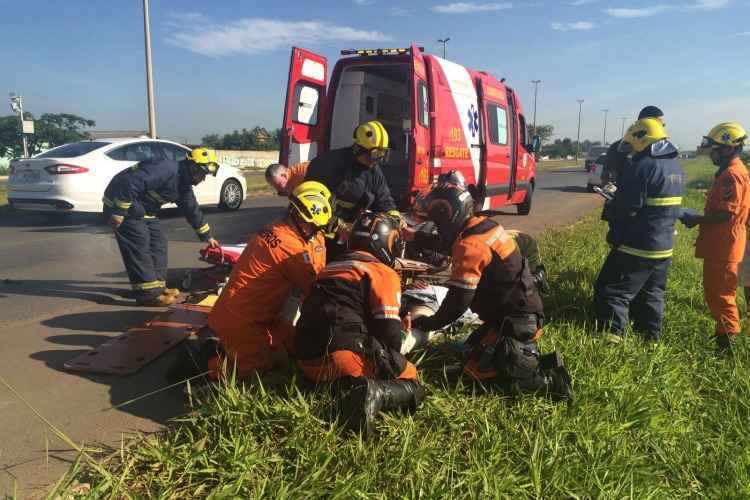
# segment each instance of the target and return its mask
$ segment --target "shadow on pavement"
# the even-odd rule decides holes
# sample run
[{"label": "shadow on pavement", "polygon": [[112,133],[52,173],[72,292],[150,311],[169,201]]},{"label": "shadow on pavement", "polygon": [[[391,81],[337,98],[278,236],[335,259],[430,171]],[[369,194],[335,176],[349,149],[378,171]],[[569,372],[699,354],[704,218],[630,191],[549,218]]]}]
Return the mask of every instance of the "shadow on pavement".
[{"label": "shadow on pavement", "polygon": [[[557,186],[553,187],[540,187],[539,189],[550,191],[555,191],[573,193],[585,193],[590,194],[587,190],[586,186]],[[592,194],[593,197],[598,195]]]},{"label": "shadow on pavement", "polygon": [[[66,374],[79,376],[92,382],[109,386],[110,404],[112,408],[168,386],[164,375],[172,359],[179,347],[166,353],[134,374],[127,376],[121,376],[70,371],[64,368],[64,363],[109,340],[111,336],[103,335],[88,335],[76,335],[54,336],[47,339],[53,343],[55,338],[65,337],[60,343],[67,345],[81,345],[88,348],[77,350],[50,350],[37,352],[30,355],[32,359],[43,362],[47,367]],[[185,412],[185,399],[181,385],[123,406],[117,410],[162,424]],[[102,408],[103,412],[116,410]]]},{"label": "shadow on pavement", "polygon": [[[115,336],[152,318],[159,312],[155,309],[143,310],[122,310],[107,312],[94,312],[62,315],[42,322],[46,327],[86,332],[78,334],[67,334],[55,335],[45,338],[48,342],[61,346],[81,347],[78,349],[57,349],[42,351],[31,354],[30,358],[42,362],[51,369],[84,378],[93,382],[109,386],[110,406],[116,406],[165,387],[169,385],[164,376],[172,358],[179,349],[171,349],[135,374],[124,376],[78,372],[65,369],[64,363],[102,344]],[[184,396],[179,388],[174,388],[124,406],[119,410],[129,414],[161,423],[185,412]],[[112,332],[116,335],[98,334],[90,332]],[[112,411],[103,407],[101,411]]]},{"label": "shadow on pavement", "polygon": [[[106,283],[90,281],[60,280],[1,280],[0,285],[0,294],[6,297],[11,296],[48,297],[69,299],[74,298],[105,305],[132,305],[132,303],[123,301],[113,297],[127,297],[130,293],[127,283]],[[116,285],[120,286],[116,288],[111,288],[101,285]]]}]

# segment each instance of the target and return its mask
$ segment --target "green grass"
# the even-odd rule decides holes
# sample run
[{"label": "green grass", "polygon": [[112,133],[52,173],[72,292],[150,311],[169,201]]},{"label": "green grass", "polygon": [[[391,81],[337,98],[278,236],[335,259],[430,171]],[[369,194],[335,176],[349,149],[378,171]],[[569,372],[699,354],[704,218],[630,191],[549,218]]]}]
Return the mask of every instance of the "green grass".
[{"label": "green grass", "polygon": [[[606,255],[605,228],[595,213],[570,228],[546,232],[541,238],[544,260],[553,281],[553,291],[545,303],[549,322],[541,343],[543,350],[561,349],[574,379],[576,398],[570,406],[531,396],[508,397],[452,379],[443,370],[444,363],[453,361],[438,348],[413,355],[430,392],[424,406],[413,416],[386,415],[381,419],[379,439],[365,443],[331,424],[331,400],[325,391],[305,392],[294,381],[224,387],[161,433],[137,439],[101,458],[96,468],[76,463],[59,487],[70,492],[75,482],[91,484],[90,497],[228,498],[283,497],[391,498],[395,497],[452,498],[750,498],[750,367],[747,342],[741,337],[735,361],[716,358],[710,338],[713,327],[702,298],[700,262],[692,258],[695,233],[680,226],[668,289],[663,342],[654,348],[629,335],[619,346],[606,343],[592,330],[591,285]],[[689,162],[691,186],[709,181],[712,170],[699,162]],[[688,205],[702,209],[703,195],[694,189],[685,197]]]},{"label": "green grass", "polygon": [[5,205],[6,205],[8,201],[7,198],[7,180],[2,179],[1,181],[0,179],[0,206]]},{"label": "green grass", "polygon": [[247,194],[257,194],[266,192],[273,193],[270,187],[266,181],[264,171],[253,171],[251,172],[244,172],[245,177],[247,185]]},{"label": "green grass", "polygon": [[584,159],[580,158],[578,161],[574,160],[561,159],[547,160],[541,160],[537,161],[537,167],[541,170],[556,169],[560,168],[583,167],[584,165]]}]

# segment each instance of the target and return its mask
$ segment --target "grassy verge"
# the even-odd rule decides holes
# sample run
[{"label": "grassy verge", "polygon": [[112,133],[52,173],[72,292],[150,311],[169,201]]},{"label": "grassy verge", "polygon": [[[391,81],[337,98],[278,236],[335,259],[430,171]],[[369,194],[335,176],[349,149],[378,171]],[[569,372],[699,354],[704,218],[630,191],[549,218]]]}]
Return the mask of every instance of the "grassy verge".
[{"label": "grassy verge", "polygon": [[541,170],[546,170],[562,168],[584,167],[584,159],[580,158],[578,161],[574,160],[559,159],[555,160],[542,160],[537,162],[537,167]]},{"label": "grassy verge", "polygon": [[0,179],[0,206],[8,204],[7,203],[7,180],[5,179]]},{"label": "grassy verge", "polygon": [[[543,350],[561,349],[575,381],[576,400],[567,406],[531,396],[507,397],[453,380],[442,367],[453,360],[439,348],[414,354],[430,393],[425,404],[414,416],[384,415],[378,440],[366,443],[339,432],[330,421],[330,400],[325,391],[304,392],[295,381],[224,387],[161,433],[138,439],[102,459],[98,469],[75,466],[62,483],[66,489],[75,481],[91,483],[90,496],[190,498],[197,497],[349,497],[666,498],[686,497],[731,498],[749,497],[750,437],[746,429],[750,414],[750,366],[747,343],[742,338],[734,362],[715,358],[709,336],[714,328],[702,299],[700,263],[693,258],[694,232],[680,227],[668,290],[663,342],[654,348],[630,336],[620,345],[609,345],[591,330],[591,286],[608,250],[604,242],[605,228],[595,213],[569,228],[547,232],[541,237],[545,262],[553,280],[553,290],[545,303],[549,322],[541,343]],[[690,165],[692,187],[710,180],[710,169],[694,161]],[[686,205],[702,208],[702,194],[693,188],[686,197]]]}]

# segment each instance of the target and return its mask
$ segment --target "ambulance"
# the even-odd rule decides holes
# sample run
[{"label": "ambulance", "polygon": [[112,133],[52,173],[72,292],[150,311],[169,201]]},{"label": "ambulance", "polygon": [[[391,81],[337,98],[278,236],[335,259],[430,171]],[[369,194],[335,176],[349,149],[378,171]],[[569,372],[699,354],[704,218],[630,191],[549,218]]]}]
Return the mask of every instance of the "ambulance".
[{"label": "ambulance", "polygon": [[514,204],[519,215],[529,214],[536,182],[535,152],[539,139],[528,137],[526,120],[517,92],[485,71],[472,70],[450,61],[423,52],[422,48],[413,45],[409,48],[357,50],[342,50],[329,79],[327,58],[301,48],[292,48],[285,108],[283,120],[280,162],[289,165],[311,160],[322,151],[352,146],[352,132],[359,123],[378,119],[388,131],[391,150],[389,159],[382,167],[394,198],[402,209],[407,209],[420,191],[426,189],[442,173],[459,170],[479,198],[478,209],[490,211]]}]

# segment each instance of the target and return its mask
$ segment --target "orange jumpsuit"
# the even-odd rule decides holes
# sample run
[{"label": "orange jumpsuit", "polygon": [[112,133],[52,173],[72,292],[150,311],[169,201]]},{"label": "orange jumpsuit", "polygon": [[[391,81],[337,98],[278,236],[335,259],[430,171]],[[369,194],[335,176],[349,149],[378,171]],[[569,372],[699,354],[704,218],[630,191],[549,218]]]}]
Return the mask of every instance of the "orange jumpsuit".
[{"label": "orange jumpsuit", "polygon": [[738,264],[742,261],[747,237],[746,227],[750,210],[750,180],[747,169],[739,158],[734,158],[727,167],[718,173],[706,200],[705,213],[727,212],[732,215],[731,220],[721,223],[700,225],[696,248],[696,257],[704,259],[703,274],[703,282],[705,299],[716,322],[716,335],[724,334],[737,335],[741,330],[739,314],[736,302],[736,291],[738,284]]},{"label": "orange jumpsuit", "polygon": [[289,169],[287,184],[286,186],[287,192],[292,193],[296,187],[304,181],[307,173],[308,167],[310,162],[305,162],[290,166]]},{"label": "orange jumpsuit", "polygon": [[[367,351],[368,336],[375,337],[381,342],[398,369],[392,376],[399,379],[417,379],[417,368],[400,354],[401,322],[399,315],[401,288],[400,277],[395,271],[366,252],[358,251],[342,255],[340,259],[331,262],[321,272],[311,293],[302,308],[302,314],[297,325],[298,351],[298,365],[305,376],[316,382],[333,380],[344,376],[378,378],[390,378],[381,373],[375,360]],[[325,308],[333,312],[326,316]]]},{"label": "orange jumpsuit", "polygon": [[[279,319],[279,314],[283,306],[292,293],[307,294],[317,274],[325,265],[326,252],[322,234],[318,232],[309,240],[305,240],[288,218],[271,224],[249,238],[247,246],[234,267],[227,283],[209,315],[208,324],[218,337],[227,356],[229,370],[234,369],[235,362],[237,378],[244,378],[256,372],[264,372],[274,367],[274,351],[282,348],[289,352],[293,349],[294,329],[289,319]],[[212,378],[218,377],[222,360],[215,358],[208,363]]]}]

